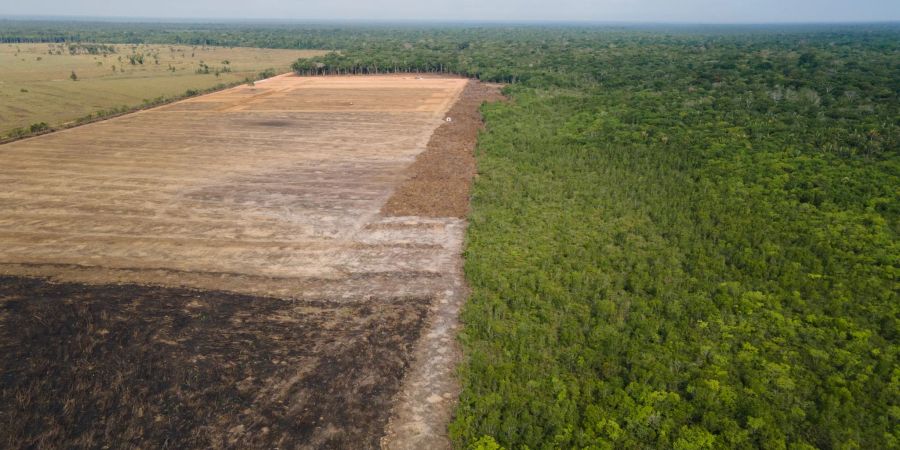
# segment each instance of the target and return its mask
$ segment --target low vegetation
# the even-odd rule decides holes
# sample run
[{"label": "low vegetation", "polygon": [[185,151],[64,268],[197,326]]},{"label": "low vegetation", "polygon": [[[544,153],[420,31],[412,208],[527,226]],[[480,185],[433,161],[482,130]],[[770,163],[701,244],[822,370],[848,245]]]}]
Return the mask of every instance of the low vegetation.
[{"label": "low vegetation", "polygon": [[163,45],[107,44],[66,42],[62,43],[0,44],[0,128],[0,140],[27,135],[32,125],[44,122],[54,129],[101,116],[108,116],[110,111],[129,111],[140,108],[158,98],[177,99],[186,91],[206,92],[212,88],[228,86],[256,80],[261,71],[273,74],[290,72],[290,64],[299,57],[321,54],[325,52],[304,50],[284,50]]}]

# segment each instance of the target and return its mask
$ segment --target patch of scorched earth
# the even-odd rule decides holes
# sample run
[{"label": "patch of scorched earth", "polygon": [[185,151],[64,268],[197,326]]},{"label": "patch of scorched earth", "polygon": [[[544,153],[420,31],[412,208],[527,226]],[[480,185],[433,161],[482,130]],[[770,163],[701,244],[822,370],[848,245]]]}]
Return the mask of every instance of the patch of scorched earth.
[{"label": "patch of scorched earth", "polygon": [[411,359],[411,352],[426,319],[427,301],[411,298],[373,299],[369,302],[340,305],[328,302],[301,302],[216,292],[123,285],[90,286],[72,283],[54,284],[40,279],[0,277],[0,446],[5,448],[140,447],[197,448],[376,448],[388,418],[389,404]]}]

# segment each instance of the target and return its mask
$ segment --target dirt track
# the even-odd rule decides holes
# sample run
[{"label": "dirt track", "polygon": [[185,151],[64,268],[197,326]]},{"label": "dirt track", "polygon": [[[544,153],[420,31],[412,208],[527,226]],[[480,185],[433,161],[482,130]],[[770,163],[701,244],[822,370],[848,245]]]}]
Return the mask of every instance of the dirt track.
[{"label": "dirt track", "polygon": [[[0,209],[0,435],[6,448],[109,445],[184,448],[227,447],[377,447],[392,413],[394,433],[383,443],[396,448],[446,444],[443,427],[452,405],[455,316],[464,293],[459,260],[465,221],[436,214],[384,215],[380,212],[394,191],[399,197],[410,182],[410,167],[467,84],[467,80],[392,76],[308,78],[282,77],[63,132],[0,146]],[[468,149],[478,127],[458,129],[461,148]],[[469,116],[481,101],[467,94]],[[423,406],[439,413],[421,416]],[[437,345],[440,355],[427,356]]]}]

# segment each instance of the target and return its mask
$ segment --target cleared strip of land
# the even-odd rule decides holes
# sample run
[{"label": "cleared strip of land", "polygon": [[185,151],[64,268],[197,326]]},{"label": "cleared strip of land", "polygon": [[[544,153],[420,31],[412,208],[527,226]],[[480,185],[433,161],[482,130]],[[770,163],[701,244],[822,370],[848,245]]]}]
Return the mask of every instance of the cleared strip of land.
[{"label": "cleared strip of land", "polygon": [[[91,125],[0,146],[0,211],[0,371],[0,432],[7,447],[108,444],[114,446],[163,444],[179,447],[377,447],[409,366],[435,345],[443,346],[441,364],[418,389],[404,388],[408,413],[426,403],[453,403],[454,391],[426,392],[429,379],[443,390],[452,372],[455,312],[463,293],[459,258],[465,222],[457,217],[382,214],[385,203],[410,176],[409,169],[466,86],[468,80],[405,76],[302,78],[288,75]],[[401,443],[442,442],[443,428],[413,414],[424,434]],[[442,411],[437,420],[446,421],[449,408],[436,404]]]}]

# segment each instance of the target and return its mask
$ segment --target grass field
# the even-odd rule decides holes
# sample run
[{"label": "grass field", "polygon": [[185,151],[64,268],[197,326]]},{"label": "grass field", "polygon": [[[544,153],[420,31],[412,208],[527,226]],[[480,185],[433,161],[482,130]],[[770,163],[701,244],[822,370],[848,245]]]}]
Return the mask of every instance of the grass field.
[{"label": "grass field", "polygon": [[[227,84],[251,78],[268,69],[281,73],[288,71],[290,64],[299,58],[322,54],[319,51],[156,45],[29,44],[0,44],[0,128],[0,136],[8,135],[14,128],[27,128],[42,121],[53,127],[102,110],[138,106],[147,100],[182,95],[188,90],[205,90],[220,84]],[[77,80],[72,79],[73,72]]]}]

